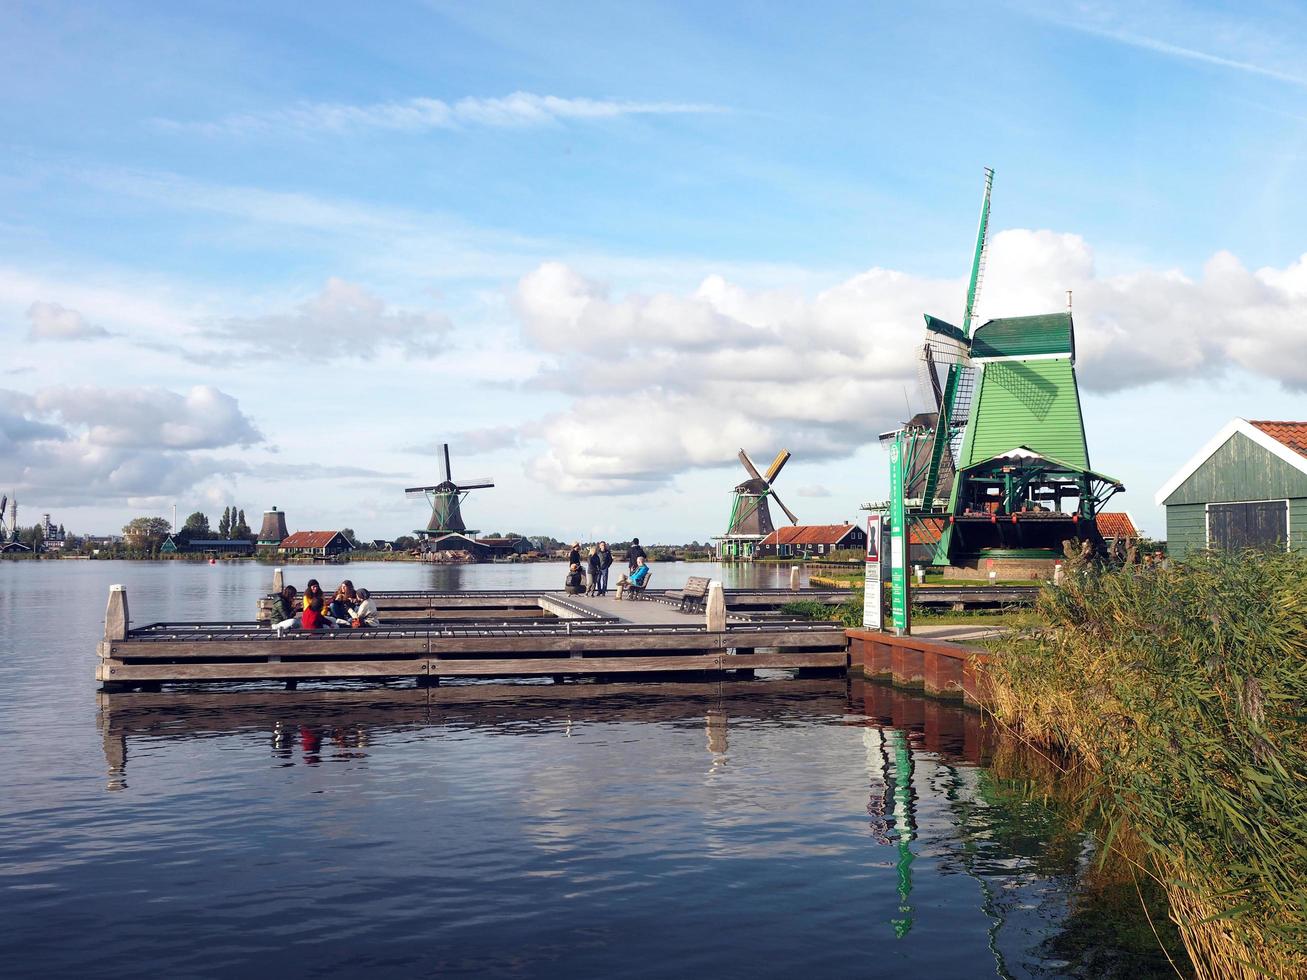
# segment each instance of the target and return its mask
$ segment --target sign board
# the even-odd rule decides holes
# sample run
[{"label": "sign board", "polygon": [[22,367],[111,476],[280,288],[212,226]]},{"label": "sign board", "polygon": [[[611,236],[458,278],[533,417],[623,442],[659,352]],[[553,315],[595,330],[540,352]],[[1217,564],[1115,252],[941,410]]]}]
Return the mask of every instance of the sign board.
[{"label": "sign board", "polygon": [[894,633],[905,636],[909,630],[909,605],[907,571],[907,534],[904,495],[904,434],[901,430],[895,437],[890,456],[891,469],[890,480],[890,563],[891,599],[890,603],[891,623]]},{"label": "sign board", "polygon": [[882,604],[883,606],[881,549],[882,541],[882,515],[872,514],[867,517],[867,551],[865,563],[865,578],[863,628],[879,631],[883,628]]}]

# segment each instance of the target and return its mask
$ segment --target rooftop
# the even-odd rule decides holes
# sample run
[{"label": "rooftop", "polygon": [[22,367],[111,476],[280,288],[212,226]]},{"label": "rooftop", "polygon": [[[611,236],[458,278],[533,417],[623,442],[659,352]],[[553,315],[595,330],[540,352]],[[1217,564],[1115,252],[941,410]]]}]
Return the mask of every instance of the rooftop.
[{"label": "rooftop", "polygon": [[842,524],[838,525],[824,525],[783,527],[775,530],[761,541],[763,545],[775,545],[832,544],[836,543],[858,526],[854,524]]},{"label": "rooftop", "polygon": [[313,549],[326,547],[331,541],[339,535],[340,531],[298,531],[281,541],[280,547],[288,549],[295,548],[306,548]]},{"label": "rooftop", "polygon": [[1307,422],[1297,421],[1276,421],[1250,420],[1250,424],[1268,435],[1272,438],[1307,458]]}]

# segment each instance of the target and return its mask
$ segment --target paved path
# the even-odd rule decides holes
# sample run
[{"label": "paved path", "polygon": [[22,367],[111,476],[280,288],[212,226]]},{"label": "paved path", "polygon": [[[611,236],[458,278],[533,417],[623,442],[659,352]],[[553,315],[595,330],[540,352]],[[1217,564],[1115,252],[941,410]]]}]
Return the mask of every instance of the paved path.
[{"label": "paved path", "polygon": [[953,624],[955,625],[912,625],[912,635],[949,642],[973,641],[1000,635],[1007,632],[1008,626],[969,625]]},{"label": "paved path", "polygon": [[638,625],[662,625],[666,624],[701,625],[706,621],[703,611],[683,613],[675,605],[646,598],[638,600],[617,600],[611,590],[607,596],[566,596],[568,601],[582,605],[596,612]]}]

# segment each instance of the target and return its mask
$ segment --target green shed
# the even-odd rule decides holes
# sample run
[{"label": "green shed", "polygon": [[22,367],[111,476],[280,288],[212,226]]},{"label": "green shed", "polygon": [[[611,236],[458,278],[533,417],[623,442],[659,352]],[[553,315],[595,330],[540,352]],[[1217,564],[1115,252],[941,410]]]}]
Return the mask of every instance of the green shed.
[{"label": "green shed", "polygon": [[1307,422],[1253,421],[1237,418],[1226,425],[1155,494],[1155,502],[1166,509],[1168,551],[1174,558],[1207,548],[1283,548],[1307,552]]}]

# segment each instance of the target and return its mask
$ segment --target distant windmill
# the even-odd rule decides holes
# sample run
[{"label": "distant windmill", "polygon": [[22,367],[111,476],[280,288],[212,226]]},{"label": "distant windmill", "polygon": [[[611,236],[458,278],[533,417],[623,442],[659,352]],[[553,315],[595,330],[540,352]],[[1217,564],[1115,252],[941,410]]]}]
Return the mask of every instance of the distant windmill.
[{"label": "distant windmill", "polygon": [[8,500],[8,496],[0,496],[0,544],[6,543],[8,535],[5,518]]},{"label": "distant windmill", "polygon": [[798,519],[775,493],[774,483],[792,454],[787,450],[781,450],[769,466],[765,474],[760,473],[742,448],[737,456],[751,478],[735,486],[733,503],[727,533],[718,539],[721,543],[719,554],[724,559],[752,559],[758,544],[775,529],[771,517],[768,500],[773,499],[793,524],[798,524]]},{"label": "distant windmill", "polygon": [[456,482],[452,479],[449,448],[448,444],[440,444],[438,452],[441,468],[441,481],[434,485],[404,489],[408,497],[425,496],[433,509],[426,529],[414,531],[421,536],[436,536],[449,533],[477,533],[466,528],[461,514],[460,505],[470,490],[494,487],[491,479],[475,479]]}]

